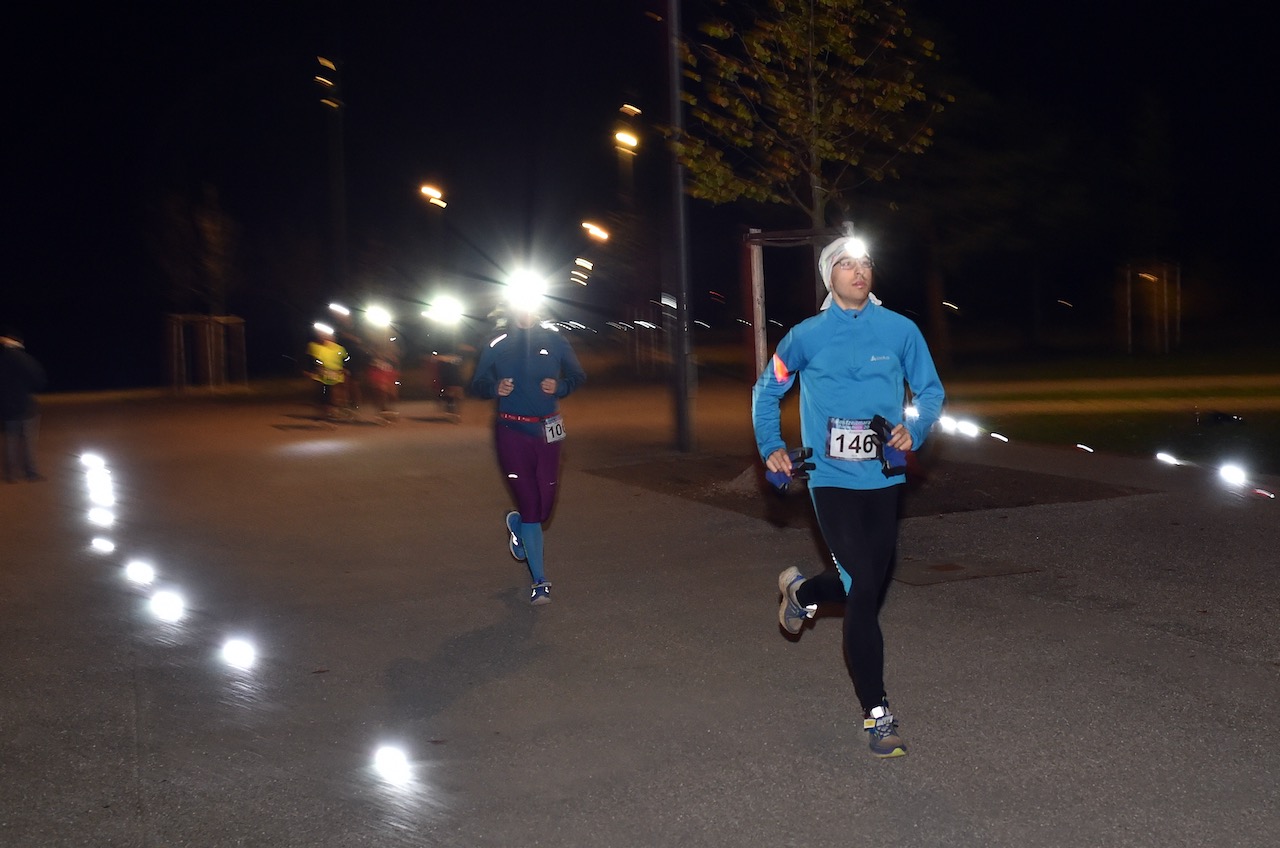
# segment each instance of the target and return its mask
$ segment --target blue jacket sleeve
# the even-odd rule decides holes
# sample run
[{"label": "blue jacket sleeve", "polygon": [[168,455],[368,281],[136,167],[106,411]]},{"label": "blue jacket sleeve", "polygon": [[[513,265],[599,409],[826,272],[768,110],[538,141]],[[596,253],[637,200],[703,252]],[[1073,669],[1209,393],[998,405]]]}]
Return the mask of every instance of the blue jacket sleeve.
[{"label": "blue jacket sleeve", "polygon": [[782,399],[794,384],[799,366],[793,336],[789,333],[783,340],[757,380],[752,392],[752,416],[754,433],[759,454],[763,460],[776,450],[787,448],[781,434],[780,405]]},{"label": "blue jacket sleeve", "polygon": [[471,395],[484,399],[492,399],[496,397],[497,379],[494,370],[496,355],[492,346],[485,348],[481,353],[468,390]]}]

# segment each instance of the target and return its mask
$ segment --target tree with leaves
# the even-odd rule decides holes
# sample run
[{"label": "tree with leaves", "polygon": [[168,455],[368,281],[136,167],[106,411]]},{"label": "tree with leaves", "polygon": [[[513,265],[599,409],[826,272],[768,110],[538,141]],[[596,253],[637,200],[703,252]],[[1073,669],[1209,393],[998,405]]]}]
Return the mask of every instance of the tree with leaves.
[{"label": "tree with leaves", "polygon": [[[919,74],[921,63],[936,60],[933,42],[915,34],[901,5],[890,0],[759,0],[750,4],[712,0],[719,14],[699,26],[699,36],[682,42],[685,74],[690,83],[681,94],[689,109],[690,124],[673,140],[679,160],[689,172],[689,195],[718,204],[741,201],[788,206],[802,214],[812,231],[824,230],[833,207],[843,219],[849,217],[854,194],[865,182],[896,178],[900,156],[922,153],[930,143],[930,119],[942,109],[946,96],[928,91]],[[819,280],[815,282],[818,300],[825,293]]]}]

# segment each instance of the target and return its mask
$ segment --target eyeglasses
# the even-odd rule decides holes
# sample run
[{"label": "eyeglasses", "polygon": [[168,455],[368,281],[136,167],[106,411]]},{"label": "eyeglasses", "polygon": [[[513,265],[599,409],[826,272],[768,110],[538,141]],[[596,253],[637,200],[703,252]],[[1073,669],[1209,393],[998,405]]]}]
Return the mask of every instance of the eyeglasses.
[{"label": "eyeglasses", "polygon": [[850,258],[844,258],[836,262],[834,267],[847,271],[857,268],[868,270],[873,267],[873,262],[868,256],[856,259]]}]

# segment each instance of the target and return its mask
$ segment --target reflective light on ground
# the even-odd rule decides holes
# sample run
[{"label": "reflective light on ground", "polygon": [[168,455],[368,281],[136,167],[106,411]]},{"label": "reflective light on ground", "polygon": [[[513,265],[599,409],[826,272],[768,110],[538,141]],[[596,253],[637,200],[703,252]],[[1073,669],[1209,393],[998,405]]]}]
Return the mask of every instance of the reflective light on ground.
[{"label": "reflective light on ground", "polygon": [[1223,481],[1231,485],[1244,485],[1247,480],[1247,475],[1242,467],[1232,464],[1227,464],[1220,467],[1219,471],[1219,475]]},{"label": "reflective light on ground", "polygon": [[103,507],[96,507],[91,509],[88,514],[88,520],[95,525],[102,527],[111,527],[115,519],[114,515],[110,510]]},{"label": "reflective light on ground", "polygon": [[112,506],[115,502],[114,491],[110,472],[102,467],[90,468],[86,475],[86,480],[90,501],[97,506],[106,507]]},{"label": "reflective light on ground", "polygon": [[161,620],[170,623],[179,621],[185,613],[185,603],[182,597],[175,592],[168,590],[162,590],[157,592],[151,597],[149,605],[154,615]]},{"label": "reflective light on ground", "polygon": [[1087,453],[1094,453],[1094,449],[1087,445],[1080,443],[1076,443],[1075,447],[1080,450]]},{"label": "reflective light on ground", "polygon": [[156,576],[155,570],[151,564],[141,560],[132,560],[125,567],[125,574],[128,579],[133,582],[142,585],[150,585],[154,580]]},{"label": "reflective light on ground", "polygon": [[301,442],[283,446],[279,449],[280,453],[287,455],[306,456],[319,456],[340,453],[351,449],[350,445],[345,441],[334,439],[323,439],[314,441]]},{"label": "reflective light on ground", "polygon": [[412,778],[412,771],[407,757],[403,750],[395,746],[385,745],[377,749],[374,759],[374,768],[379,777],[388,783],[398,786],[402,786],[410,782]]},{"label": "reflective light on ground", "polygon": [[1265,497],[1269,499],[1276,499],[1276,494],[1264,489],[1260,488],[1255,488],[1253,492],[1261,497]]},{"label": "reflective light on ground", "polygon": [[222,658],[228,665],[240,669],[247,669],[252,667],[256,660],[256,652],[254,646],[246,640],[235,638],[229,640],[222,646]]},{"label": "reflective light on ground", "polygon": [[91,542],[92,549],[100,553],[112,553],[115,549],[115,543],[108,539],[101,537],[95,537]]}]

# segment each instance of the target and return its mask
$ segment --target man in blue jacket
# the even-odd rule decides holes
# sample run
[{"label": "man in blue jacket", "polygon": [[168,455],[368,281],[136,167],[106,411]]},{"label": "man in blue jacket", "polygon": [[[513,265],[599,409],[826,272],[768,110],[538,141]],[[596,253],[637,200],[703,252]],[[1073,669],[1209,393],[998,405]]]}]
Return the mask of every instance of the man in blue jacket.
[{"label": "man in blue jacket", "polygon": [[510,551],[515,558],[526,562],[533,581],[530,600],[533,605],[549,604],[551,584],[546,579],[543,556],[543,524],[549,519],[557,493],[561,442],[566,434],[556,400],[567,396],[587,379],[570,345],[559,332],[542,327],[533,311],[517,309],[514,321],[482,350],[470,387],[472,395],[488,399],[497,398],[495,441],[499,464],[512,491],[518,510],[506,514]]},{"label": "man in blue jacket", "polygon": [[[882,306],[871,292],[875,267],[861,239],[843,236],[824,248],[818,267],[830,295],[819,314],[797,325],[784,338],[753,389],[753,421],[758,450],[769,472],[791,475],[794,464],[781,435],[779,402],[799,377],[801,432],[804,446],[812,450],[809,488],[819,527],[837,567],[807,579],[793,566],[778,576],[782,599],[778,620],[786,631],[796,635],[821,603],[845,602],[843,642],[847,667],[863,712],[863,728],[869,732],[871,753],[879,757],[898,757],[906,753],[885,693],[883,639],[878,617],[895,563],[900,485],[904,480],[902,453],[920,447],[942,411],[944,392],[925,341],[913,321]],[[912,391],[914,417],[906,414],[906,386]]]}]

